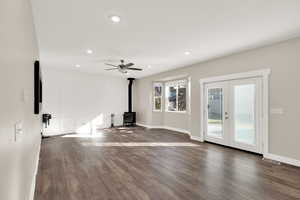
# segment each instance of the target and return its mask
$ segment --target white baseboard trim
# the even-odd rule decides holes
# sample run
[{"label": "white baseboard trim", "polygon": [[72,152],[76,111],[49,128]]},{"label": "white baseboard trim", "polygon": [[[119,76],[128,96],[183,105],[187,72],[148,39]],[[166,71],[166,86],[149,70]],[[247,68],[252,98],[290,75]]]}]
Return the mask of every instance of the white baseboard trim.
[{"label": "white baseboard trim", "polygon": [[136,123],[136,125],[151,129],[164,129],[164,127],[162,126],[158,126],[148,125],[140,123]]},{"label": "white baseboard trim", "polygon": [[165,129],[178,132],[184,133],[190,135],[190,132],[186,130],[178,128],[171,127],[167,126],[164,126],[164,130]]},{"label": "white baseboard trim", "polygon": [[146,128],[153,129],[165,129],[178,132],[190,135],[190,132],[186,130],[172,127],[166,126],[158,126],[148,125],[140,123],[135,123],[139,126],[146,127]]},{"label": "white baseboard trim", "polygon": [[35,189],[36,181],[36,177],[38,172],[39,160],[41,145],[41,140],[38,147],[38,151],[35,159],[35,167],[34,171],[33,178],[31,185],[31,188],[29,196],[29,200],[34,200]]},{"label": "white baseboard trim", "polygon": [[47,137],[58,136],[64,135],[76,132],[74,131],[67,131],[63,132],[65,131],[59,132],[53,132],[49,131],[51,132],[43,132],[43,137]]},{"label": "white baseboard trim", "polygon": [[191,140],[200,141],[198,142],[202,142],[204,141],[200,138],[202,137],[192,136],[191,134]]},{"label": "white baseboard trim", "polygon": [[292,159],[294,158],[289,158],[284,156],[280,156],[275,154],[269,153],[267,153],[263,155],[264,157],[265,158],[276,161],[284,163],[295,166],[300,167],[300,160]]}]

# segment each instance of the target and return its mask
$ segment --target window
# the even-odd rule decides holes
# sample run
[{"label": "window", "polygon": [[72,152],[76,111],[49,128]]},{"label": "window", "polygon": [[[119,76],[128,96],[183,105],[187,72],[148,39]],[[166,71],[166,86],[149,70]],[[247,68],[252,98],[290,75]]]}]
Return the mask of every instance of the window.
[{"label": "window", "polygon": [[186,112],[187,104],[187,80],[179,80],[177,81],[167,82],[165,87],[166,101],[166,107],[165,107],[167,112]]},{"label": "window", "polygon": [[153,86],[153,97],[154,95],[153,104],[153,111],[157,111],[161,112],[162,110],[162,83],[154,83]]}]

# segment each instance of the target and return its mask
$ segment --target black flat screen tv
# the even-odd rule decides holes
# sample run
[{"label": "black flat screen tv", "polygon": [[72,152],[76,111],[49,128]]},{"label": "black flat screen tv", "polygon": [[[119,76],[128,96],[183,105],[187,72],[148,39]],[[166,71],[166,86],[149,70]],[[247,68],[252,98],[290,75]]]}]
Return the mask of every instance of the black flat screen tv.
[{"label": "black flat screen tv", "polygon": [[34,114],[39,115],[42,107],[42,93],[43,89],[42,84],[42,76],[41,72],[40,63],[37,59],[34,64]]}]

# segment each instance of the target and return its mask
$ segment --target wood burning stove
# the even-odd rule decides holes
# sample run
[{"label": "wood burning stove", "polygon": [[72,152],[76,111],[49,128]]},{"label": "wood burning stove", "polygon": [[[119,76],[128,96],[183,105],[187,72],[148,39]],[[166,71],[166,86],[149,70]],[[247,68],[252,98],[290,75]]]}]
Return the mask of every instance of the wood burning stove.
[{"label": "wood burning stove", "polygon": [[123,122],[124,126],[134,126],[136,122],[136,113],[134,112],[125,112],[123,115]]},{"label": "wood burning stove", "polygon": [[126,126],[135,126],[136,122],[136,113],[134,112],[132,112],[132,87],[133,81],[136,79],[132,78],[128,78],[127,80],[129,81],[128,88],[128,112],[125,112],[123,115],[123,125]]}]

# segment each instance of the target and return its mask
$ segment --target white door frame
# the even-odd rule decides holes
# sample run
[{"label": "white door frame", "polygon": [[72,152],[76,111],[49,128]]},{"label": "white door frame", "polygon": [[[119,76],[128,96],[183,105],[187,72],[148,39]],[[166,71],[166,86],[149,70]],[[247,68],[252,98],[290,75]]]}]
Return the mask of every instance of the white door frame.
[{"label": "white door frame", "polygon": [[268,69],[262,69],[264,70],[260,70],[240,73],[230,74],[221,76],[217,76],[205,78],[199,80],[200,86],[200,141],[204,143],[204,129],[205,131],[204,125],[204,121],[205,121],[204,117],[205,113],[204,104],[205,88],[205,84],[210,83],[224,81],[243,79],[250,78],[262,78],[262,132],[263,136],[262,137],[262,144],[263,146],[262,151],[263,155],[268,154],[269,150],[269,76],[272,70]]}]

